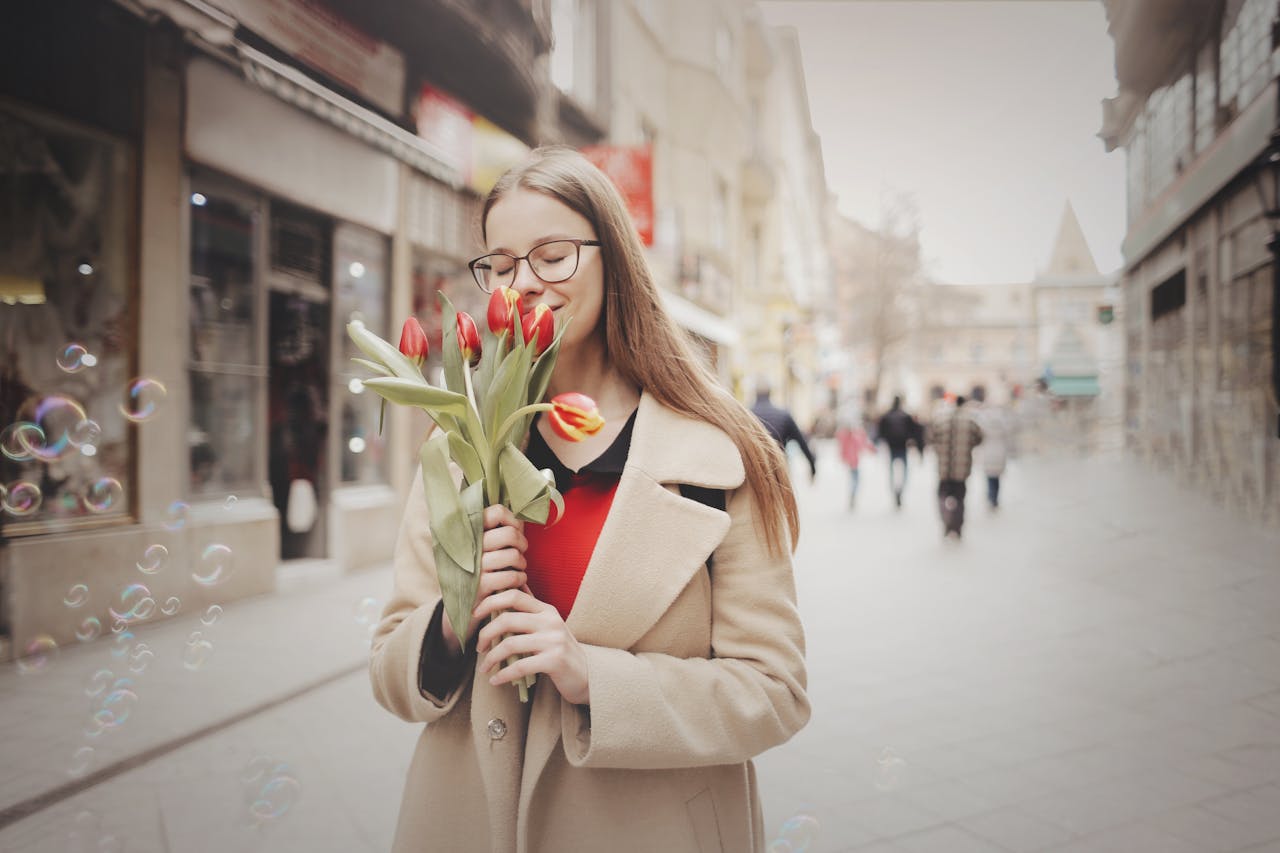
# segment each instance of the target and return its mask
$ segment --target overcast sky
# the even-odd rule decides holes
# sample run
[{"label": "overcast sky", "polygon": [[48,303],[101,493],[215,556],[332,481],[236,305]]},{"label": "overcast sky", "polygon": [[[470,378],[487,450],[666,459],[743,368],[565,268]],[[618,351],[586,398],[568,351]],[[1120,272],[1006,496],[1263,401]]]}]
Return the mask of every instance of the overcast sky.
[{"label": "overcast sky", "polygon": [[768,23],[793,25],[799,32],[814,126],[821,138],[828,181],[842,212],[872,227],[879,222],[882,196],[905,192],[916,198],[930,273],[939,280],[955,283],[1025,282],[1046,265],[1064,205],[1070,199],[1101,271],[1118,269],[1125,216],[1123,151],[1106,154],[1096,134],[1101,124],[1101,99],[1115,94],[1113,42],[1107,34],[1104,9],[1098,0],[1006,0],[987,3],[949,0],[767,1],[760,4]]}]

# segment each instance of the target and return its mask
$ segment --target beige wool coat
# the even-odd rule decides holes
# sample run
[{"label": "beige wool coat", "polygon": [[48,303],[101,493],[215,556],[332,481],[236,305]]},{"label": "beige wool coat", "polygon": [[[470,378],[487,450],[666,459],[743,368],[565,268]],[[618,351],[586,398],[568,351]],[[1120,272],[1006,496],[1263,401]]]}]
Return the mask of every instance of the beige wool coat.
[{"label": "beige wool coat", "polygon": [[[486,853],[746,853],[765,849],[763,819],[751,757],[788,740],[809,720],[803,634],[796,606],[791,558],[769,554],[754,516],[754,502],[735,443],[719,428],[681,415],[643,394],[638,410],[627,464],[566,625],[587,652],[591,701],[589,708],[562,700],[549,678],[540,678],[525,706],[511,685],[492,686],[470,666],[460,686],[445,697],[430,697],[419,689],[419,665],[425,632],[440,598],[421,483],[411,488],[396,550],[394,592],[375,632],[371,655],[371,680],[376,701],[407,722],[424,723],[405,786],[394,848],[397,852]],[[726,512],[680,496],[680,483],[726,490]]]}]

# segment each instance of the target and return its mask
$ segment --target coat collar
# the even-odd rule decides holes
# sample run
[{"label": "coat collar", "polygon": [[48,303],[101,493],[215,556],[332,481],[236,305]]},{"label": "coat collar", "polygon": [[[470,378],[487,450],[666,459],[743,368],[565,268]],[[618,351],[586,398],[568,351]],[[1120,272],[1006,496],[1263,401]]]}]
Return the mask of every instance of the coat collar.
[{"label": "coat collar", "polygon": [[741,485],[746,477],[738,448],[727,434],[718,427],[676,412],[645,392],[640,399],[627,467],[637,468],[659,483],[682,483],[716,489],[733,489]]}]

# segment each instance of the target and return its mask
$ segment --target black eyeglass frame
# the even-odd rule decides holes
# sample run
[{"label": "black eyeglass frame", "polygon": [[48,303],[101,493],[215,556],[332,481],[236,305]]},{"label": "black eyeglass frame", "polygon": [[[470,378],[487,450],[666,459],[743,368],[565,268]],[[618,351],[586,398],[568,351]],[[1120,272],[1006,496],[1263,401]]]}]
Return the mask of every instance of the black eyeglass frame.
[{"label": "black eyeglass frame", "polygon": [[[485,293],[492,293],[491,289],[485,285],[477,265],[486,259],[498,255],[509,258],[513,261],[512,274],[513,281],[520,261],[525,261],[533,275],[545,284],[556,284],[567,280],[576,274],[580,263],[582,246],[602,247],[601,241],[594,239],[572,238],[557,238],[551,240],[547,240],[534,246],[523,256],[518,257],[505,252],[492,252],[469,261],[467,265],[478,287]],[[574,268],[562,278],[551,280],[545,278],[537,272],[530,260],[532,254],[544,246],[561,242],[574,243],[576,251]]]}]

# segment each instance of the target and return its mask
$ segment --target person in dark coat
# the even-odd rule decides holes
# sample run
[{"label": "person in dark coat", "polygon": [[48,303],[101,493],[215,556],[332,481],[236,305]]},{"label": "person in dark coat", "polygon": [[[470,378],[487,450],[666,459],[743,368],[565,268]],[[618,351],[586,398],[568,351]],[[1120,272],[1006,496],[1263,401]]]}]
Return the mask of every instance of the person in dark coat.
[{"label": "person in dark coat", "polygon": [[889,479],[896,506],[901,507],[903,493],[907,479],[907,451],[909,443],[914,443],[919,451],[923,452],[923,437],[924,431],[920,423],[911,415],[902,409],[900,396],[895,396],[889,410],[879,420],[876,440],[885,444],[889,451]]},{"label": "person in dark coat", "polygon": [[810,464],[811,480],[816,476],[816,458],[804,436],[791,414],[785,409],[778,406],[771,401],[771,388],[768,383],[763,381],[757,384],[756,398],[751,410],[762,423],[775,440],[780,444],[785,452],[789,442],[795,441]]}]

